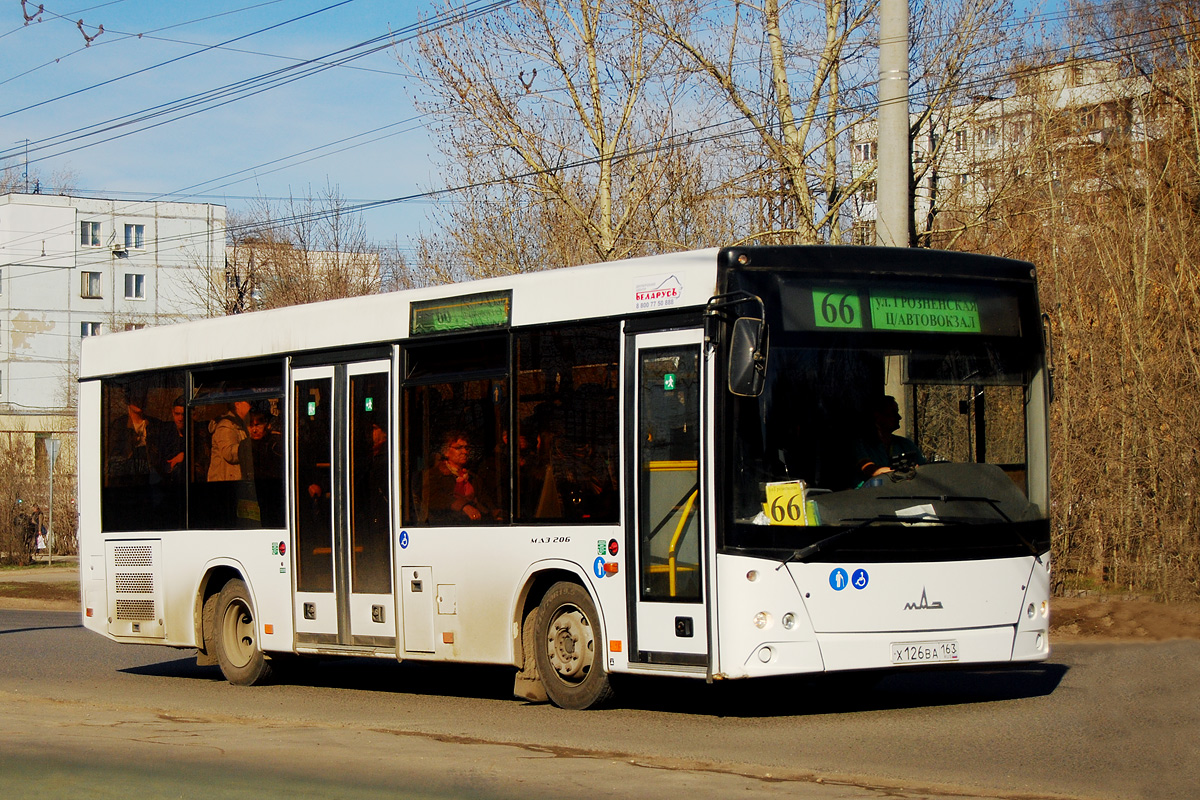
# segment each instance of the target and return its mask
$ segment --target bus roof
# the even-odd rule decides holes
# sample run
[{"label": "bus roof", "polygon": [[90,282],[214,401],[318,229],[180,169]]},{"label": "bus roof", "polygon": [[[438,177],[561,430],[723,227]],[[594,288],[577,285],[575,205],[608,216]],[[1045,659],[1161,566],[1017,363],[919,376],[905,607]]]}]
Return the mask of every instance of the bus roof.
[{"label": "bus roof", "polygon": [[512,290],[511,325],[515,327],[569,320],[620,316],[644,311],[703,306],[715,292],[718,249],[712,248],[613,262],[519,274],[462,283],[315,303],[85,338],[81,347],[80,380],[167,367],[386,343],[410,337],[410,306],[417,301]]}]

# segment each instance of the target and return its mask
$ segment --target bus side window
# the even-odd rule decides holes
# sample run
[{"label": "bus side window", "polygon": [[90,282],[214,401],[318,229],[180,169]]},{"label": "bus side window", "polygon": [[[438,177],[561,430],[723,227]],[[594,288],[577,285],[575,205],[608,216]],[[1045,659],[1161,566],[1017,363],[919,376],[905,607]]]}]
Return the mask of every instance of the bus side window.
[{"label": "bus side window", "polygon": [[406,525],[467,525],[509,523],[510,517],[510,448],[506,337],[490,337],[447,344],[411,345],[406,351],[408,383],[403,390],[402,436],[403,520]]},{"label": "bus side window", "polygon": [[193,374],[194,395],[189,410],[192,440],[189,469],[189,527],[195,529],[275,528],[284,526],[284,491],[282,425],[282,365],[270,364],[199,372]]},{"label": "bus side window", "polygon": [[524,331],[516,337],[518,426],[517,441],[516,518],[522,522],[570,521],[575,522],[612,523],[618,520],[617,468],[619,423],[618,394],[619,328],[613,323]]},{"label": "bus side window", "polygon": [[106,531],[164,530],[184,527],[184,445],[183,372],[171,371],[105,381],[102,385],[102,528]]}]

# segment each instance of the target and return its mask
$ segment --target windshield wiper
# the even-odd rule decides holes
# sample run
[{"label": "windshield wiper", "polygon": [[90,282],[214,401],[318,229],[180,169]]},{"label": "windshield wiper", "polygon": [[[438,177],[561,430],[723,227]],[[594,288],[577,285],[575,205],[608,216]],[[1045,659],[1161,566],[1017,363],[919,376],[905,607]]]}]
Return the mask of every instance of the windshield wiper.
[{"label": "windshield wiper", "polygon": [[[925,496],[880,496],[876,499],[885,500],[905,500],[938,501],[945,503],[956,502],[979,502],[986,503],[1002,518],[1005,523],[1013,523],[1012,519],[1000,508],[998,500],[985,496],[929,495]],[[1028,538],[1024,536],[1018,528],[1014,527],[1012,531],[1019,540],[1029,551],[1041,565],[1042,563],[1038,549]]]},{"label": "windshield wiper", "polygon": [[889,515],[881,515],[863,519],[855,524],[797,550],[780,562],[776,568],[776,572],[785,565],[793,561],[805,561],[829,545],[879,522],[902,522],[924,521],[940,523],[940,520],[919,520],[915,518],[911,520]]}]

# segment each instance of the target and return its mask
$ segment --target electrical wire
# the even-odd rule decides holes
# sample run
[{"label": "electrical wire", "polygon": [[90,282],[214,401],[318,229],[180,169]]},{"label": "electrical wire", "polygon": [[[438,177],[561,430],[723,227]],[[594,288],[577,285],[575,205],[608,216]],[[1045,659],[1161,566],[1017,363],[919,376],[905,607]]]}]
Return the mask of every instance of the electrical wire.
[{"label": "electrical wire", "polygon": [[[603,161],[598,157],[589,157],[543,169],[532,170],[502,178],[476,182],[390,198],[350,204],[333,210],[321,210],[294,215],[276,220],[275,225],[303,224],[337,214],[359,213],[392,204],[435,199],[468,190],[528,179],[549,173],[592,166]],[[691,146],[754,133],[754,129],[742,127],[697,138],[695,134],[728,126],[737,126],[739,119],[732,119],[678,133],[650,146],[629,149],[616,157],[626,158],[686,145]],[[1172,30],[1179,26],[1163,26],[1144,31],[1116,36],[1090,43],[1093,47],[1129,37]],[[228,226],[227,231],[230,235],[262,225],[255,223],[242,226]],[[1031,67],[1026,70],[1008,75],[1009,79],[1039,71],[1040,68]],[[865,111],[864,107],[847,107],[841,110]],[[968,91],[975,85],[968,80],[963,91]],[[1169,46],[1171,40],[1162,39],[1159,46]],[[817,122],[825,118],[825,114],[817,116]]]}]

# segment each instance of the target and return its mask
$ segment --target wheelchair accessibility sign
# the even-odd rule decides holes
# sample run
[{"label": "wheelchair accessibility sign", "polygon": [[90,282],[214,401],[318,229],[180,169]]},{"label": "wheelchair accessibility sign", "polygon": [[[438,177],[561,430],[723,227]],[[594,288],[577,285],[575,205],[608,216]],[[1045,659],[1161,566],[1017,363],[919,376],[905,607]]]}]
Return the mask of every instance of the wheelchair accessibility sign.
[{"label": "wheelchair accessibility sign", "polygon": [[849,575],[845,569],[838,567],[831,571],[829,578],[829,583],[832,589],[839,592],[851,585],[856,589],[861,590],[865,589],[868,585],[870,581],[869,573],[864,569],[860,568],[855,570],[853,574]]}]

